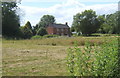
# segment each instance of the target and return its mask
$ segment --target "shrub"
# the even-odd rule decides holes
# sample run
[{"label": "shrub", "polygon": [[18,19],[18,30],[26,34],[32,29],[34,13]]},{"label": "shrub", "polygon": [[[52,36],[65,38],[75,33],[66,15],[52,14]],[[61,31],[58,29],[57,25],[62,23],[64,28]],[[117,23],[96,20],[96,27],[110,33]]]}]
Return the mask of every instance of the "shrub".
[{"label": "shrub", "polygon": [[45,35],[44,38],[47,38],[58,37],[58,35]]},{"label": "shrub", "polygon": [[52,43],[52,46],[56,46],[56,43]]},{"label": "shrub", "polygon": [[34,36],[30,39],[42,39],[42,36],[36,35],[37,36]]},{"label": "shrub", "polygon": [[74,46],[76,47],[70,48],[68,49],[67,62],[68,71],[70,72],[72,76],[115,76],[119,77],[120,73],[119,75],[118,68],[120,68],[118,62],[118,46],[117,39],[113,39],[112,41],[107,44],[106,43],[102,45],[98,46],[99,45],[94,44],[94,46],[92,46],[88,43],[86,43],[84,48],[81,48],[76,45]]}]

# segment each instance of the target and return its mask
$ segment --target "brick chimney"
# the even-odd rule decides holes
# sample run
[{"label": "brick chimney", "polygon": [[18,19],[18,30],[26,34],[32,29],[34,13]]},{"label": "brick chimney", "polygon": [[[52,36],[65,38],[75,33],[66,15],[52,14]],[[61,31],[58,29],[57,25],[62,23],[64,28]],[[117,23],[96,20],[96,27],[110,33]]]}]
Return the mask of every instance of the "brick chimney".
[{"label": "brick chimney", "polygon": [[67,21],[65,24],[66,25],[68,25]]}]

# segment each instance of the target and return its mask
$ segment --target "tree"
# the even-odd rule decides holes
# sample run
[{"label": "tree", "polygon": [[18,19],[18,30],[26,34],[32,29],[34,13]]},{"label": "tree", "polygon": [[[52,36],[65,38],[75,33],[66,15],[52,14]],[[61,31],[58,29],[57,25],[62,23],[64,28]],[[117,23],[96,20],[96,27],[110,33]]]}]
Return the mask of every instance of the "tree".
[{"label": "tree", "polygon": [[15,2],[2,2],[2,35],[4,36],[16,38],[20,37],[21,35],[20,28],[19,30],[20,24],[20,18],[16,11],[18,8],[17,3]]},{"label": "tree", "polygon": [[25,25],[28,29],[32,30],[32,27],[30,22],[28,20],[27,23]]},{"label": "tree", "polygon": [[41,27],[45,27],[49,25],[50,24],[56,23],[55,22],[55,17],[51,15],[44,15],[41,19],[39,23],[38,22],[39,29]]},{"label": "tree", "polygon": [[89,35],[96,32],[100,26],[103,22],[102,23],[102,18],[97,16],[95,11],[91,10],[85,10],[84,12],[76,14],[73,19],[74,19],[73,22],[72,26],[75,28],[76,32],[79,32],[83,34],[84,35]]},{"label": "tree", "polygon": [[120,11],[117,12],[113,14],[107,15],[106,18],[106,23],[109,27],[109,32],[107,33],[111,34],[115,34],[120,33],[120,30],[118,26],[119,26],[118,23],[120,20],[119,19],[120,15]]},{"label": "tree", "polygon": [[104,17],[105,21],[101,26],[99,30],[101,31],[101,33],[114,34],[119,34],[120,32],[120,28],[118,24],[119,24],[120,18],[120,11],[118,11],[112,14],[109,14]]},{"label": "tree", "polygon": [[28,37],[28,39],[32,37],[33,35],[32,28],[30,22],[28,21],[25,25],[25,26],[20,27],[21,30],[23,34],[23,38],[27,39]]},{"label": "tree", "polygon": [[70,29],[71,32],[75,32],[75,28],[72,26]]},{"label": "tree", "polygon": [[41,27],[37,32],[37,35],[43,36],[47,34],[47,33],[46,29]]},{"label": "tree", "polygon": [[33,26],[33,35],[36,35],[38,30],[39,30],[39,27],[37,23],[36,26]]}]

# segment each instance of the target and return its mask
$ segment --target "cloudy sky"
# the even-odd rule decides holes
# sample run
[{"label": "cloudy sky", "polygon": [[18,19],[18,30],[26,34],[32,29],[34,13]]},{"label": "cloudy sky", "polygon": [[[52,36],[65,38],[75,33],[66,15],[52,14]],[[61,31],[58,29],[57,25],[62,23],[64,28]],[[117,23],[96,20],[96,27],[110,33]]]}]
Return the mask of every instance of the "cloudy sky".
[{"label": "cloudy sky", "polygon": [[120,0],[22,0],[20,5],[19,6],[21,9],[22,14],[21,16],[22,18],[21,25],[23,25],[28,21],[30,21],[32,25],[33,26],[37,24],[40,20],[40,19],[42,16],[47,14],[52,15],[55,17],[56,21],[56,23],[63,23],[68,22],[69,26],[71,26],[73,20],[73,16],[77,13],[80,13],[85,10],[92,9],[99,15],[104,14],[108,14],[116,12],[118,9],[118,1]]}]

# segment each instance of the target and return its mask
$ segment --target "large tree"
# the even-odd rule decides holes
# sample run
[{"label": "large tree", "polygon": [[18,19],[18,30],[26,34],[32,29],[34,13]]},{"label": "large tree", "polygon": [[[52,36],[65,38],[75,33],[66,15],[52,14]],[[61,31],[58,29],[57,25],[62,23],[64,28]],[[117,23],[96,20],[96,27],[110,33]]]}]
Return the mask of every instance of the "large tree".
[{"label": "large tree", "polygon": [[76,32],[79,32],[84,35],[89,35],[97,31],[100,26],[103,22],[103,19],[102,18],[97,16],[95,11],[91,10],[85,10],[84,12],[76,14],[73,19],[73,24],[71,25],[75,28]]},{"label": "large tree", "polygon": [[37,35],[43,36],[47,34],[47,32],[45,28],[41,27],[37,32],[36,36]]},{"label": "large tree", "polygon": [[44,15],[41,19],[39,23],[38,24],[39,27],[45,27],[49,25],[50,24],[56,23],[55,22],[55,17],[51,15]]},{"label": "large tree", "polygon": [[23,34],[23,38],[28,39],[32,37],[33,35],[31,23],[28,21],[27,22],[25,25],[26,26],[21,26],[20,28]]},{"label": "large tree", "polygon": [[116,34],[120,33],[120,28],[118,24],[119,24],[120,18],[120,11],[119,11],[115,12],[116,13],[106,15],[105,19],[106,19],[104,24],[102,26],[103,31],[106,33],[112,34]]},{"label": "large tree", "polygon": [[18,15],[16,10],[18,9],[17,3],[15,2],[2,2],[2,32],[3,36],[11,37],[16,38],[16,37],[20,37],[20,28],[19,30],[20,24],[20,19],[19,15]]}]

